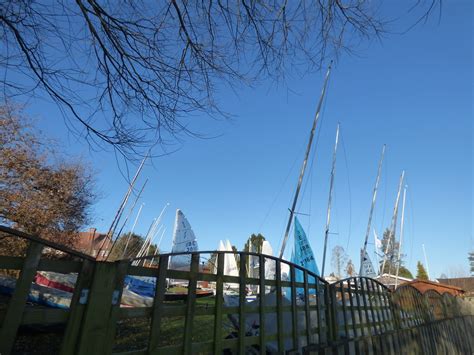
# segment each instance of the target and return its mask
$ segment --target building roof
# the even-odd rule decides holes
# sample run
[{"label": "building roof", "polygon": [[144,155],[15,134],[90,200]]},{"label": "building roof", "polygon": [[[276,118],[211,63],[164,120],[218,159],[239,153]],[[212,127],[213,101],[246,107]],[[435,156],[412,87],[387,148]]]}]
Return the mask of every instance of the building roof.
[{"label": "building roof", "polygon": [[448,293],[453,295],[457,295],[465,293],[465,292],[462,288],[443,283],[426,280],[415,279],[408,282],[404,282],[403,285],[409,285],[415,288],[421,292],[421,293],[425,293],[429,290],[434,290],[441,294]]},{"label": "building roof", "polygon": [[474,277],[464,277],[460,278],[444,278],[436,279],[441,283],[447,285],[454,286],[460,288],[469,293],[474,293]]},{"label": "building roof", "polygon": [[412,279],[399,276],[398,277],[398,282],[397,280],[397,276],[391,274],[385,273],[374,278],[376,279],[376,280],[387,286],[391,286],[396,284],[397,283],[399,284],[407,282],[412,281]]}]

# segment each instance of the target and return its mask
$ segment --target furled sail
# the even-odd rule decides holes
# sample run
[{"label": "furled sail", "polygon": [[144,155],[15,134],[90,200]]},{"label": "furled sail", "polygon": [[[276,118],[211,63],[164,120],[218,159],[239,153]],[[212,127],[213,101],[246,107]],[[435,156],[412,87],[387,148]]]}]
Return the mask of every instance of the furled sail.
[{"label": "furled sail", "polygon": [[[178,209],[176,212],[176,216],[173,236],[172,253],[193,252],[198,250],[198,246],[197,242],[196,237],[192,229],[190,224],[184,215],[182,211]],[[190,268],[191,256],[189,253],[185,255],[179,255],[171,256],[169,264],[169,269],[175,269]]]}]

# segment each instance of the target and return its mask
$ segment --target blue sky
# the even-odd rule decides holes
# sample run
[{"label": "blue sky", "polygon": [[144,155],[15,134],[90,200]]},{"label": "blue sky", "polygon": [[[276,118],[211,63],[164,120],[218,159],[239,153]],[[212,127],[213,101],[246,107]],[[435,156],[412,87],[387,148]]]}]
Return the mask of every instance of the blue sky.
[{"label": "blue sky", "polygon": [[[407,265],[414,273],[417,260],[423,260],[421,244],[425,244],[432,278],[456,270],[467,270],[467,252],[472,246],[473,87],[472,5],[466,0],[444,4],[441,21],[435,16],[403,35],[394,34],[362,46],[356,56],[342,55],[334,67],[313,154],[313,159],[305,179],[299,211],[310,216],[301,215],[300,220],[312,244],[317,260],[321,261],[331,159],[337,122],[341,123],[342,143],[339,148],[336,172],[330,246],[342,245],[358,267],[360,247],[365,233],[375,175],[382,145],[387,143],[387,148],[373,225],[379,235],[389,226],[400,172],[406,170],[407,198],[404,251]],[[288,78],[288,87],[264,81],[254,88],[220,89],[218,96],[221,107],[233,115],[232,120],[215,120],[202,116],[193,117],[196,128],[215,139],[186,139],[178,151],[146,165],[140,181],[149,180],[142,202],[146,203],[136,231],[144,233],[165,204],[171,203],[163,221],[167,229],[161,248],[170,250],[175,208],[181,208],[196,232],[200,249],[215,249],[219,239],[228,238],[240,249],[251,233],[261,232],[277,251],[288,217],[288,213],[323,80],[323,72],[300,77]],[[82,156],[96,171],[97,189],[103,197],[94,205],[95,220],[93,226],[106,231],[128,185],[121,176],[112,152],[91,152],[81,139],[69,133],[56,107],[43,102],[29,101],[28,112],[37,119],[42,130],[60,142],[67,154]],[[396,31],[409,26],[409,19],[394,24]]]}]

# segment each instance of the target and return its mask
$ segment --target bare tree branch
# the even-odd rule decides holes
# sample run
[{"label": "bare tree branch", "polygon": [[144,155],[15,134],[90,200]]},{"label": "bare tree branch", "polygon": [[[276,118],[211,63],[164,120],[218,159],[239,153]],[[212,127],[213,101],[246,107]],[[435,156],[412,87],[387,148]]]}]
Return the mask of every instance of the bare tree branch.
[{"label": "bare tree branch", "polygon": [[[126,157],[137,157],[154,145],[166,146],[186,136],[199,137],[191,114],[200,112],[216,118],[226,116],[215,100],[216,85],[252,84],[262,77],[280,80],[289,72],[318,70],[330,59],[336,58],[340,53],[354,51],[353,43],[382,36],[385,23],[373,2],[358,0],[339,0],[297,1],[279,0],[199,1],[177,0],[150,2],[138,0],[76,0],[72,3],[61,0],[5,0],[0,5],[0,34],[4,50],[0,54],[4,99],[20,96],[44,95],[55,102],[63,112],[69,127],[96,145],[111,145]],[[442,0],[416,0],[410,12],[420,11],[419,21],[425,21]]]}]

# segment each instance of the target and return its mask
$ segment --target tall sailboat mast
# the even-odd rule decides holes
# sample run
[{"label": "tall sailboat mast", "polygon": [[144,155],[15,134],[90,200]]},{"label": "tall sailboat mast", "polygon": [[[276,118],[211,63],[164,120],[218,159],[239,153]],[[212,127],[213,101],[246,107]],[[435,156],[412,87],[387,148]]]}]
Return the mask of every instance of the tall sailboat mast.
[{"label": "tall sailboat mast", "polygon": [[325,265],[326,256],[327,248],[327,244],[329,232],[330,219],[331,211],[332,193],[335,173],[336,161],[337,152],[339,136],[339,130],[340,126],[338,122],[335,143],[332,162],[332,166],[330,180],[330,184],[328,201],[327,214],[324,243],[323,256],[322,264],[321,277],[324,277]]},{"label": "tall sailboat mast", "polygon": [[395,290],[398,286],[398,281],[400,265],[401,255],[401,251],[403,239],[404,225],[405,206],[406,194],[407,186],[405,185],[403,194],[402,205],[401,225],[400,226],[400,240],[398,249],[397,266],[396,273],[395,286]]},{"label": "tall sailboat mast", "polygon": [[393,238],[393,242],[394,242],[398,212],[399,201],[401,192],[402,184],[403,184],[404,176],[405,171],[402,171],[399,181],[399,183],[396,200],[394,207],[389,235],[386,247],[384,253],[384,257],[381,270],[380,271],[381,274],[385,273],[384,272],[387,259],[387,254],[391,243]]},{"label": "tall sailboat mast", "polygon": [[302,182],[306,167],[314,136],[315,131],[320,114],[330,74],[332,63],[329,66],[326,74],[324,83],[321,94],[316,111],[312,127],[310,134],[309,141],[306,149],[305,158],[304,158],[299,177],[298,182],[289,217],[282,244],[279,255],[280,260],[283,256],[284,252],[289,235],[292,220],[294,215],[299,194],[301,188]]},{"label": "tall sailboat mast", "polygon": [[[138,194],[129,211],[122,225],[117,234],[117,236],[114,241],[110,249],[110,251],[106,259],[107,260],[115,246],[121,236],[122,232],[128,221],[133,212],[134,209],[146,185],[148,181],[148,179],[146,179],[146,180]],[[126,241],[128,241],[131,236],[131,234],[130,233]]]},{"label": "tall sailboat mast", "polygon": [[122,253],[121,258],[124,258],[125,255],[131,238],[133,235],[134,229],[136,225],[142,210],[144,203],[142,203],[138,211],[137,215],[130,231],[126,241],[125,247]]},{"label": "tall sailboat mast", "polygon": [[376,200],[377,193],[381,172],[382,165],[385,152],[386,146],[384,143],[381,155],[378,166],[377,175],[373,191],[373,194],[371,206],[366,233],[364,241],[363,249],[361,255],[361,259],[360,270],[359,274],[363,274],[363,268],[365,256],[367,251],[367,247],[368,239],[370,234],[372,218]]},{"label": "tall sailboat mast", "polygon": [[130,195],[133,190],[135,183],[141,172],[147,158],[148,158],[149,152],[142,160],[139,166],[135,175],[129,185],[129,187],[118,209],[110,227],[108,231],[99,248],[96,259],[98,258],[103,248],[106,241],[109,240],[113,240],[113,236],[116,228],[120,220]]}]

